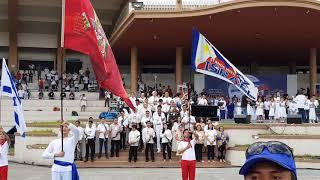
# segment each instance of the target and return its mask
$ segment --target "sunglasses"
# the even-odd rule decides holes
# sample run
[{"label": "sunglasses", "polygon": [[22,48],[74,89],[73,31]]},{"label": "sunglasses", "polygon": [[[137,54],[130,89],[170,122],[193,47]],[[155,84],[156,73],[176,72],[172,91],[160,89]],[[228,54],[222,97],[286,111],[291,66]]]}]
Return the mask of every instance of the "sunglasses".
[{"label": "sunglasses", "polygon": [[267,142],[257,142],[248,147],[247,151],[246,152],[246,158],[250,157],[251,156],[261,154],[264,150],[266,147],[270,153],[275,154],[285,154],[289,156],[294,158],[293,155],[292,150],[290,147],[283,143],[278,141],[271,141]]}]

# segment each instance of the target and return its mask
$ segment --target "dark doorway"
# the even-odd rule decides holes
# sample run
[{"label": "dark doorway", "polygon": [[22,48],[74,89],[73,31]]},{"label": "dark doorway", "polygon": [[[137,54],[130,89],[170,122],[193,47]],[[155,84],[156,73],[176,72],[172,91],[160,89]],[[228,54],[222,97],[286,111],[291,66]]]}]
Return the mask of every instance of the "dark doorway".
[{"label": "dark doorway", "polygon": [[53,70],[54,68],[54,61],[41,61],[25,60],[20,60],[19,63],[19,69],[22,70],[29,70],[29,65],[33,64],[34,65],[36,66],[34,67],[41,67],[41,70],[45,69],[46,67],[50,70]]},{"label": "dark doorway", "polygon": [[66,72],[69,73],[79,73],[79,70],[82,69],[82,62],[79,60],[68,60],[66,63]]}]

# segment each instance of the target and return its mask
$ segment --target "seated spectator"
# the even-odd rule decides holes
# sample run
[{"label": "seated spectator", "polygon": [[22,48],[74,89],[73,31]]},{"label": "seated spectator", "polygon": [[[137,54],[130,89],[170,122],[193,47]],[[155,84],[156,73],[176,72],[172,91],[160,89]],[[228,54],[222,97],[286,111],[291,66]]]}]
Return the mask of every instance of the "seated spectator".
[{"label": "seated spectator", "polygon": [[51,90],[48,95],[49,99],[54,99],[55,97],[53,90]]},{"label": "seated spectator", "polygon": [[245,180],[266,179],[272,179],[293,180],[297,180],[297,175],[295,161],[292,152],[291,148],[285,144],[281,142],[275,141],[270,141],[268,142],[257,142],[248,147],[246,154],[246,160],[245,164],[241,168],[239,174],[244,176]]},{"label": "seated spectator", "polygon": [[38,97],[39,99],[43,99],[44,95],[43,90],[40,90],[39,93]]},{"label": "seated spectator", "polygon": [[61,92],[60,94],[60,98],[61,98],[65,99],[66,97],[66,93],[65,92]]},{"label": "seated spectator", "polygon": [[70,100],[74,100],[75,99],[75,95],[74,92],[70,92],[69,97]]}]

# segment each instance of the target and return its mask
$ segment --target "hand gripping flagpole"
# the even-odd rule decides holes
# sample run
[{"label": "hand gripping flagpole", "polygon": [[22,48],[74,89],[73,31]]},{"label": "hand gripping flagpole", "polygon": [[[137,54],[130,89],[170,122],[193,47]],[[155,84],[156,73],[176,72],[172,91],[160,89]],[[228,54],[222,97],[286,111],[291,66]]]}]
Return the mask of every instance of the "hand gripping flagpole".
[{"label": "hand gripping flagpole", "polygon": [[61,149],[62,153],[64,151],[63,140],[63,126],[62,124],[64,120],[63,113],[63,92],[64,94],[63,85],[63,79],[62,74],[64,63],[64,36],[65,18],[65,0],[62,0],[62,5],[61,22],[61,31],[60,38],[61,36],[60,43],[61,50],[60,57],[61,55],[60,60],[62,61],[60,67],[60,76],[61,80],[60,85],[61,92],[60,96],[60,100],[61,104],[60,105],[61,119],[61,123],[60,127],[61,131]]}]

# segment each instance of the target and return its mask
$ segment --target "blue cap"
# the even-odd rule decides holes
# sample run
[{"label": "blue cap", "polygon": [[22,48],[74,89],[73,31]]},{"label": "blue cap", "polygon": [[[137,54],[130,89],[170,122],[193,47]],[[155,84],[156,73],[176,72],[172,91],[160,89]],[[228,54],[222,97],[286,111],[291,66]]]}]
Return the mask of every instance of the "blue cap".
[{"label": "blue cap", "polygon": [[265,148],[261,154],[254,155],[247,157],[245,164],[242,166],[239,172],[240,175],[247,175],[249,172],[252,166],[259,162],[264,161],[269,161],[273,162],[286,169],[290,171],[297,177],[296,167],[294,158],[293,157],[286,154],[274,154],[270,152],[269,152],[268,148]]}]

